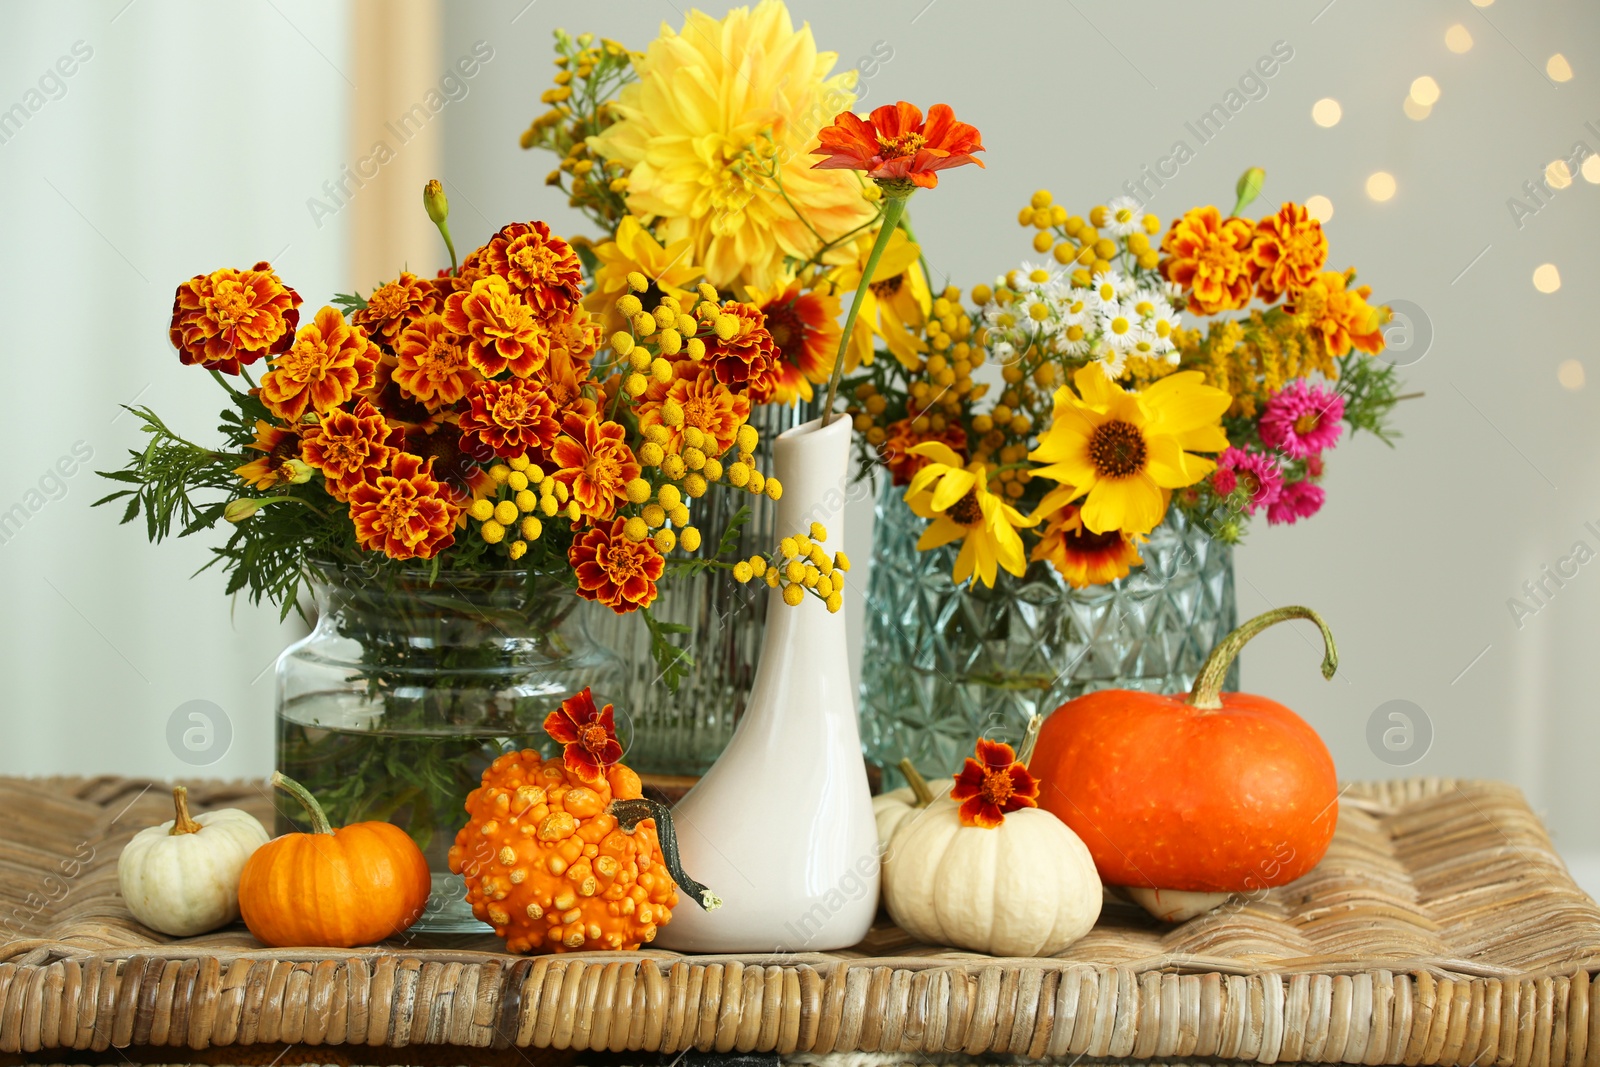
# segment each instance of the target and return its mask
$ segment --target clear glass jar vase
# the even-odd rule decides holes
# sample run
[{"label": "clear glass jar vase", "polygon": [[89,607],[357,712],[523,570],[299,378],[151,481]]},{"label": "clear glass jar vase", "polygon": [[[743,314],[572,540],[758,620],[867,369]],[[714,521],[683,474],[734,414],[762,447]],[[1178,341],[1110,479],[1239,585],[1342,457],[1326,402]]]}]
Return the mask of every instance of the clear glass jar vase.
[{"label": "clear glass jar vase", "polygon": [[[1187,690],[1213,644],[1237,625],[1232,550],[1173,509],[1140,549],[1144,564],[1119,581],[1074,591],[1048,563],[1031,563],[1021,579],[1001,571],[993,588],[954,584],[951,575],[959,544],[919,553],[915,545],[925,525],[903,502],[903,489],[884,482],[878,496],[867,604],[861,691],[862,736],[867,757],[884,771],[885,788],[899,783],[898,762],[907,757],[927,776],[956,772],[980,735],[1018,740],[1033,714],[1047,714],[1065,701],[1089,691],[1112,688],[1178,693]],[[1229,672],[1226,688],[1238,688],[1238,663]]]},{"label": "clear glass jar vase", "polygon": [[[433,872],[434,892],[416,929],[434,932],[485,930],[466,906],[462,881],[448,872],[445,854],[466,817],[463,804],[490,762],[505,751],[553,748],[541,729],[545,715],[587,684],[601,703],[610,700],[621,672],[615,655],[589,638],[581,599],[557,580],[525,571],[443,572],[432,578],[426,569],[315,564],[309,568],[318,617],[312,633],[286,650],[277,661],[277,767],[316,794],[335,826],[366,820],[390,821],[406,830],[422,849]],[[277,808],[277,830],[306,829],[292,803]]]}]

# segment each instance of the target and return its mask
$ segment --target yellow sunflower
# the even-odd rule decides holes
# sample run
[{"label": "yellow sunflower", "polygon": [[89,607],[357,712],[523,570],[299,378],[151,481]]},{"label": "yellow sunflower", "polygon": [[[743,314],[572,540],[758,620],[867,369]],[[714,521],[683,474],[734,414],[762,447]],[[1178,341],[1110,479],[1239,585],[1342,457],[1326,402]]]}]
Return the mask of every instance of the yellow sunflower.
[{"label": "yellow sunflower", "polygon": [[[837,53],[818,51],[808,23],[797,30],[781,0],[763,0],[755,8],[737,7],[721,20],[691,10],[681,33],[666,26],[635,64],[639,79],[621,90],[613,109],[619,120],[588,141],[592,151],[629,169],[627,199],[630,212],[660,222],[659,232],[670,244],[687,238],[710,283],[724,289],[740,285],[770,287],[781,274],[785,256],[807,261],[817,249],[869,220],[874,208],[863,199],[860,179],[848,170],[814,170],[811,154],[819,131],[854,103],[855,70],[832,75]],[[783,188],[768,175],[775,167]]]},{"label": "yellow sunflower", "polygon": [[1063,483],[1046,497],[1035,513],[1035,519],[1083,496],[1081,522],[1093,534],[1122,530],[1131,535],[1146,534],[1162,520],[1172,489],[1193,485],[1214,469],[1216,463],[1192,452],[1220,452],[1229,446],[1219,421],[1233,399],[1228,392],[1204,385],[1201,371],[1179,372],[1158,380],[1139,392],[1126,392],[1091,363],[1075,372],[1076,395],[1068,385],[1056,390],[1050,426],[1029,458],[1043,464],[1032,473]]},{"label": "yellow sunflower", "polygon": [[910,451],[930,461],[911,479],[905,498],[913,513],[930,521],[915,547],[922,552],[962,539],[963,543],[952,574],[956,583],[975,579],[992,588],[998,567],[1020,577],[1028,566],[1018,529],[1034,526],[1038,519],[1026,517],[987,488],[988,472],[983,464],[974,464],[971,469],[963,467],[960,456],[942,442],[927,442],[911,447]]},{"label": "yellow sunflower", "polygon": [[[915,369],[927,344],[914,332],[925,324],[932,305],[931,291],[920,265],[920,247],[898,229],[892,233],[864,297],[846,355],[846,371],[873,362],[874,338],[881,338],[892,354],[908,369]],[[879,231],[873,230],[859,236],[847,249],[852,255],[829,276],[837,292],[852,293],[856,290]]]},{"label": "yellow sunflower", "polygon": [[[584,308],[602,319],[607,335],[627,328],[628,324],[615,306],[617,300],[630,291],[626,275],[636,271],[655,284],[661,295],[671,296],[683,303],[692,303],[687,288],[702,276],[702,270],[694,261],[690,241],[687,237],[664,246],[632,215],[622,218],[613,239],[594,247],[592,251],[600,264],[595,273],[594,289],[583,301]],[[653,310],[654,303],[646,299],[645,308]]]}]

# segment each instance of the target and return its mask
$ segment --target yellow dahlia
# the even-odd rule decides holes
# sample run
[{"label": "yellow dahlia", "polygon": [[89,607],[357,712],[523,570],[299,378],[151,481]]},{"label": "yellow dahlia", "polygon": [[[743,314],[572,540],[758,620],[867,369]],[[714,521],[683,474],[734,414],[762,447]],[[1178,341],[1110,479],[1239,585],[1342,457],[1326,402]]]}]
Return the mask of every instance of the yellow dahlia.
[{"label": "yellow dahlia", "polygon": [[915,546],[922,552],[959,540],[963,542],[952,574],[955,582],[978,580],[992,588],[999,567],[1019,577],[1026,571],[1027,562],[1018,529],[1034,526],[1038,519],[1024,516],[987,488],[988,470],[982,463],[963,468],[961,457],[943,443],[934,441],[915,445],[910,452],[929,460],[912,479],[904,497],[913,513],[930,521]]},{"label": "yellow dahlia", "polygon": [[[628,329],[629,323],[615,306],[618,299],[630,292],[628,274],[637,271],[656,286],[661,296],[670,296],[685,304],[693,304],[693,298],[687,290],[704,273],[694,260],[689,236],[662,246],[635,216],[629,215],[622,219],[612,240],[593,247],[592,252],[600,264],[595,272],[593,290],[583,301],[584,308],[603,320],[605,335]],[[646,308],[653,310],[659,300],[646,293],[640,297]]]},{"label": "yellow dahlia", "polygon": [[[813,170],[811,154],[819,131],[854,102],[855,70],[831,75],[837,53],[818,51],[808,23],[797,31],[782,0],[763,0],[754,8],[735,8],[722,20],[691,10],[681,34],[666,26],[635,65],[639,79],[622,90],[613,108],[619,120],[588,142],[595,153],[628,168],[627,204],[631,213],[661,222],[657,230],[668,244],[688,238],[709,282],[721,288],[773,285],[782,272],[784,257],[808,260],[822,243],[837,239],[870,219],[873,209],[862,197],[860,179],[849,171]],[[775,168],[781,176],[782,188],[766,174]]]}]

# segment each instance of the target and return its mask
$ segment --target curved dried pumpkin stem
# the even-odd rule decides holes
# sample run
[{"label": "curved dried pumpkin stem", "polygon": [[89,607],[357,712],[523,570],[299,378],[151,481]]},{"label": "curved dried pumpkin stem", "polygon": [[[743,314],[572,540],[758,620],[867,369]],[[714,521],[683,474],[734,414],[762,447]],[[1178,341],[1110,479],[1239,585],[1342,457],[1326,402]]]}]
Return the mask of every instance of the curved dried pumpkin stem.
[{"label": "curved dried pumpkin stem", "polygon": [[926,781],[908,757],[901,760],[897,767],[904,776],[917,801],[913,806],[917,808],[927,807],[935,799],[932,791]]},{"label": "curved dried pumpkin stem", "polygon": [[320,834],[332,834],[333,830],[324,810],[320,804],[306,787],[277,771],[273,771],[270,784],[287,792],[297,800],[307,812],[313,827],[312,832]]},{"label": "curved dried pumpkin stem", "polygon": [[1338,654],[1331,630],[1319,614],[1310,608],[1299,606],[1285,606],[1261,614],[1240,625],[1217,644],[1203,664],[1196,678],[1187,702],[1190,706],[1204,710],[1214,710],[1222,707],[1220,695],[1223,682],[1229,668],[1246,643],[1263,630],[1277,623],[1294,619],[1305,619],[1313,622],[1319,627],[1325,643],[1325,654],[1321,669],[1324,679],[1331,679],[1338,667]]},{"label": "curved dried pumpkin stem", "polygon": [[609,807],[610,813],[617,818],[620,828],[631,834],[644,819],[654,819],[664,862],[675,883],[695,900],[702,909],[708,912],[722,906],[722,901],[710,889],[688,876],[682,868],[674,824],[669,809],[661,803],[645,798],[628,800],[614,800]]},{"label": "curved dried pumpkin stem", "polygon": [[180,785],[174,787],[172,791],[175,809],[175,819],[173,828],[168,836],[175,836],[199,832],[203,827],[191,817],[187,801],[187,790],[185,786]]},{"label": "curved dried pumpkin stem", "polygon": [[1025,769],[1030,762],[1044,721],[1042,716],[1036,714],[1031,716],[1026,728],[1024,737],[1017,751],[1016,759]]}]

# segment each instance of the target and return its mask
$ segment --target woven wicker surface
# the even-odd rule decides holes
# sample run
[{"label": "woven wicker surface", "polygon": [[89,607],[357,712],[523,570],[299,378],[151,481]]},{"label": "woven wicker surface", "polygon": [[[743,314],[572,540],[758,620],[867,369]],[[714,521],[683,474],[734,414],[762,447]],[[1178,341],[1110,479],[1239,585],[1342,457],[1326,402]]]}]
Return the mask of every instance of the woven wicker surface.
[{"label": "woven wicker surface", "polygon": [[[251,1059],[289,1044],[321,1045],[327,1062],[345,1061],[361,1047],[472,1046],[485,1063],[495,1050],[727,1051],[956,1053],[1150,1060],[1217,1059],[1385,1064],[1600,1064],[1600,909],[1573,883],[1535,816],[1509,785],[1431,779],[1352,785],[1343,795],[1338,833],[1325,860],[1303,880],[1177,927],[1161,927],[1114,900],[1091,934],[1054,960],[1004,960],[916,945],[887,925],[850,952],[693,958],[663,951],[522,958],[503,955],[495,938],[411,939],[361,950],[265,950],[242,927],[175,942],[139,926],[120,904],[115,873],[117,853],[134,830],[170,818],[170,798],[158,782],[100,779],[0,781],[0,1054],[154,1046],[208,1051],[207,1059]],[[191,784],[194,807],[241,806],[265,817],[269,799],[254,785]]]}]

